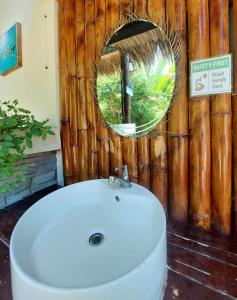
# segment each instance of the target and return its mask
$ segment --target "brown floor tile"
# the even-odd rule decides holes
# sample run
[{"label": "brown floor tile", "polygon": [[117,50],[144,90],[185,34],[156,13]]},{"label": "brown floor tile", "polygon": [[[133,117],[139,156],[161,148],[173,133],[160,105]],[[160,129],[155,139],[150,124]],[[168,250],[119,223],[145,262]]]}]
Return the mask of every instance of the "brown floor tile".
[{"label": "brown floor tile", "polygon": [[193,281],[183,276],[170,270],[169,269],[168,275],[168,279],[164,300],[226,300],[235,299],[230,297],[223,295],[218,292],[207,287],[203,285]]},{"label": "brown floor tile", "polygon": [[8,248],[5,246],[0,242],[0,299],[3,300],[12,300],[11,287],[10,271],[9,252]]},{"label": "brown floor tile", "polygon": [[2,234],[9,240],[14,227],[18,220],[18,218],[17,218],[6,210],[4,209],[5,210],[0,210],[0,234]]}]

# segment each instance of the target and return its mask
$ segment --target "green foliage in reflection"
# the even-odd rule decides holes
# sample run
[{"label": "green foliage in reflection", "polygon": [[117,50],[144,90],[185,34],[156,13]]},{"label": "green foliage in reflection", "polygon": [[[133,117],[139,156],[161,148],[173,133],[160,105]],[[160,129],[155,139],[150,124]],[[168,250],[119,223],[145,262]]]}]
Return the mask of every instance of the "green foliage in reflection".
[{"label": "green foliage in reflection", "polygon": [[[174,87],[175,75],[175,67],[174,63],[168,63],[161,58],[154,69],[147,70],[145,67],[137,67],[135,71],[130,73],[130,81],[134,86],[134,94],[131,101],[131,115],[132,123],[136,123],[136,126],[144,125],[152,120],[159,120],[163,117],[169,106],[171,101]],[[97,94],[101,111],[104,117],[109,123],[114,124],[122,123],[121,102],[121,81],[120,74],[114,74],[112,75],[108,75],[98,76],[97,81]]]},{"label": "green foliage in reflection", "polygon": [[108,122],[113,124],[117,124],[122,123],[122,117],[121,106],[122,108],[121,99],[121,84],[120,73],[110,75],[98,76],[97,81],[97,95],[99,102],[100,109],[103,115],[104,119]]},{"label": "green foliage in reflection", "polygon": [[17,162],[24,158],[26,148],[32,148],[32,138],[35,136],[39,137],[44,140],[46,139],[47,135],[54,135],[51,126],[47,125],[49,120],[41,121],[37,121],[31,113],[30,111],[23,108],[18,107],[19,102],[15,99],[14,101],[0,102],[0,195],[5,193],[18,186],[25,178],[24,173],[27,171],[24,165],[17,164]]}]

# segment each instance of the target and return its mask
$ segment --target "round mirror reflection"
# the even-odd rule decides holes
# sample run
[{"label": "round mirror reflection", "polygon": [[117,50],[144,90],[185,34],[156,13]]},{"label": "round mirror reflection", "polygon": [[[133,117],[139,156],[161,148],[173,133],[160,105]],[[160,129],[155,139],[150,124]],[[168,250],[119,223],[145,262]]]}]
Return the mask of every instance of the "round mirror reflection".
[{"label": "round mirror reflection", "polygon": [[108,125],[117,133],[123,136],[143,136],[155,129],[155,128],[163,118],[169,107],[172,100],[175,84],[175,75],[176,73],[174,55],[167,39],[162,29],[150,22],[138,20],[133,22],[128,23],[120,28],[110,39],[102,53],[101,59],[97,64],[97,74],[96,91],[99,107],[103,117]]}]

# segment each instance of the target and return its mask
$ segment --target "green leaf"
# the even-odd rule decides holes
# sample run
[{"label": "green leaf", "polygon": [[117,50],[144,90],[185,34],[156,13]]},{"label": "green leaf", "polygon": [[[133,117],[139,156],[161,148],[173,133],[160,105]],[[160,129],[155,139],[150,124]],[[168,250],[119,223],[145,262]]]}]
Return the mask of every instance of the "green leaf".
[{"label": "green leaf", "polygon": [[0,195],[9,191],[25,179],[24,172],[28,169],[25,164],[21,165],[17,162],[25,158],[25,147],[32,148],[32,140],[35,135],[45,140],[48,134],[54,135],[52,127],[48,125],[48,120],[39,121],[35,119],[34,115],[32,115],[30,111],[26,109],[18,107],[20,101],[16,100],[10,101],[0,102]]},{"label": "green leaf", "polygon": [[21,108],[19,108],[19,111],[26,114],[30,114],[31,112],[28,110]]},{"label": "green leaf", "polygon": [[26,139],[26,144],[28,148],[32,148],[32,141],[30,139]]}]

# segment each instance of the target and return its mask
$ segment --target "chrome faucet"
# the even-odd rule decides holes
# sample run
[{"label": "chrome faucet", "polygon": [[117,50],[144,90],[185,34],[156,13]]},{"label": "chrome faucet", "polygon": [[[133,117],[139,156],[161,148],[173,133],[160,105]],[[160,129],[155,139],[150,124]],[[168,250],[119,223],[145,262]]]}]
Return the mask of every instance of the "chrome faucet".
[{"label": "chrome faucet", "polygon": [[127,165],[124,165],[120,168],[115,168],[115,172],[118,172],[121,168],[122,170],[122,177],[114,176],[109,176],[108,181],[113,184],[117,179],[120,183],[120,186],[124,188],[131,187],[131,184],[129,180],[128,169]]}]

